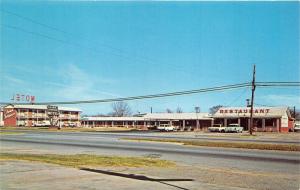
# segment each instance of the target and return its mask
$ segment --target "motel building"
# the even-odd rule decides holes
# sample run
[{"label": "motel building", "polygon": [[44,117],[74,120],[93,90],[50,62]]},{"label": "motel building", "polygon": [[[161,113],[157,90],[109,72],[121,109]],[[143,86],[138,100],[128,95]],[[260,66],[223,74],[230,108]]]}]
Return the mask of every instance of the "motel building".
[{"label": "motel building", "polygon": [[[8,126],[6,127],[13,126],[11,127],[22,126],[30,127],[39,126],[46,126],[50,124],[50,119],[48,115],[47,106],[48,105],[21,105],[9,104],[11,105],[4,106],[3,109],[3,120],[4,126]],[[80,126],[80,116],[81,110],[74,108],[58,107],[59,114],[56,118],[58,127],[59,126],[72,127],[76,127]]]},{"label": "motel building", "polygon": [[[286,107],[253,107],[253,123],[255,131],[262,132],[289,132],[293,130],[294,124],[294,118],[292,118],[289,109]],[[223,126],[227,126],[230,124],[237,123],[245,129],[243,130],[249,130],[250,126],[250,107],[221,107],[213,116],[214,120],[214,124],[222,124]]]},{"label": "motel building", "polygon": [[205,130],[213,124],[213,120],[208,113],[149,113],[145,114],[141,114],[137,116],[129,117],[108,117],[104,116],[98,117],[86,117],[82,118],[81,125],[84,127],[122,127],[142,129],[151,129],[163,124],[168,124],[174,126],[179,130]]}]

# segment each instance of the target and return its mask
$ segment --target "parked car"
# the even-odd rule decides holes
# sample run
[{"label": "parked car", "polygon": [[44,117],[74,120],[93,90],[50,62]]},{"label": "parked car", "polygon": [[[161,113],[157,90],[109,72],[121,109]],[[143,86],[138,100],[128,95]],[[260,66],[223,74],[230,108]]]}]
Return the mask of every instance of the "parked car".
[{"label": "parked car", "polygon": [[48,121],[41,121],[43,122],[34,123],[33,126],[38,127],[46,127],[50,126],[50,122]]},{"label": "parked car", "polygon": [[71,127],[76,127],[76,124],[74,123],[69,123],[68,126]]},{"label": "parked car", "polygon": [[208,128],[209,131],[212,132],[225,132],[225,128],[227,128],[221,125],[223,124],[214,124],[213,126],[209,127]]},{"label": "parked car", "polygon": [[238,124],[230,124],[225,128],[225,132],[231,132],[242,133],[243,131],[243,127],[242,127]]},{"label": "parked car", "polygon": [[294,127],[294,132],[300,132],[300,124],[298,123],[296,123]]},{"label": "parked car", "polygon": [[156,128],[159,130],[162,131],[175,131],[175,127],[168,124],[162,124]]}]

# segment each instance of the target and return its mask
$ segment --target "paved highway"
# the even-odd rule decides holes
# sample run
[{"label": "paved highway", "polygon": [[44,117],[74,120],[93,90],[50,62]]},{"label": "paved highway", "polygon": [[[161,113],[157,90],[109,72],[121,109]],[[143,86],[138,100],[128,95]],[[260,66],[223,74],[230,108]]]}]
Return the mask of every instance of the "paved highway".
[{"label": "paved highway", "polygon": [[[119,138],[128,137],[139,137],[144,136],[157,138],[160,136],[152,133],[100,133],[102,132],[92,133],[64,132],[47,132],[27,131],[21,135],[7,135],[1,136],[1,145],[2,151],[16,150],[20,151],[48,153],[86,153],[112,155],[141,156],[145,156],[156,157],[175,161],[178,163],[188,165],[202,165],[232,168],[238,168],[244,170],[278,172],[292,173],[299,174],[300,154],[296,152],[273,151],[251,150],[237,149],[201,147],[187,146],[171,143],[141,142],[129,141],[122,140]],[[186,137],[181,136],[177,137],[171,135],[167,138],[177,138],[181,139]],[[248,139],[234,139],[243,141]],[[222,138],[224,140],[228,140],[228,138]],[[213,140],[221,138],[214,138]],[[210,137],[204,137],[211,139]]]},{"label": "paved highway", "polygon": [[[168,133],[148,131],[135,131],[137,132],[127,131],[121,132],[117,131],[119,132],[83,132],[85,133],[79,132],[64,132],[65,135],[75,135],[84,136],[88,134],[88,136],[106,137],[119,138],[140,138],[138,137],[157,138],[175,139],[186,140],[198,140],[219,141],[223,141],[246,142],[266,143],[287,144],[300,144],[300,139],[294,140],[296,139],[286,139],[282,140],[282,139],[278,140],[274,139],[266,138],[263,137],[259,139],[246,139],[234,137],[215,136],[202,134],[200,135],[181,134],[173,133]],[[25,130],[20,129],[16,130],[7,130],[5,131],[18,132],[23,132],[27,133],[29,132],[32,134],[45,134],[43,133],[50,134],[48,133],[56,134],[60,134],[63,132],[56,132],[52,131],[52,132],[33,130]]]}]

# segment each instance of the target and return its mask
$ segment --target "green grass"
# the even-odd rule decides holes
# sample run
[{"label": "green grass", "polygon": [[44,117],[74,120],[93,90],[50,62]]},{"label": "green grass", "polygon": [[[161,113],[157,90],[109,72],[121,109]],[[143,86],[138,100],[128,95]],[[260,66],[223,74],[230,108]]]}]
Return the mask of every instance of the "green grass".
[{"label": "green grass", "polygon": [[139,157],[131,157],[109,156],[92,155],[84,154],[67,155],[53,154],[42,154],[44,155],[36,154],[27,154],[5,153],[0,153],[0,160],[19,160],[34,161],[46,163],[56,164],[64,166],[73,167],[79,168],[85,166],[100,166],[121,167],[119,166],[128,167],[172,167],[176,164],[170,161],[157,159],[153,158]]},{"label": "green grass", "polygon": [[59,131],[64,132],[103,132],[103,131],[107,132],[114,131],[112,132],[119,131],[136,131],[139,129],[133,128],[115,127],[97,127],[91,128],[77,127],[71,128],[73,127],[62,127],[60,130],[56,127],[2,127],[1,126],[0,131],[11,130],[35,130],[51,132],[55,132]]},{"label": "green grass", "polygon": [[0,131],[0,135],[19,135],[24,133],[15,132],[12,132]]},{"label": "green grass", "polygon": [[269,150],[290,151],[300,151],[300,147],[299,145],[291,144],[276,144],[258,143],[254,143],[234,142],[230,142],[220,141],[216,142],[210,141],[190,140],[182,140],[164,139],[160,139],[140,138],[121,138],[124,140],[144,141],[157,142],[176,143],[180,143],[184,145],[202,146],[213,147],[234,148],[254,149],[265,150]]}]

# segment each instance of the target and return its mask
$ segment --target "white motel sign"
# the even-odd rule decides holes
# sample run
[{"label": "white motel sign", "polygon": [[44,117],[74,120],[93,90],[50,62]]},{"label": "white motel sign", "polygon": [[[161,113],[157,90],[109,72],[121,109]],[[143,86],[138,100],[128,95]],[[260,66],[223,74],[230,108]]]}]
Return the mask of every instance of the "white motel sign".
[{"label": "white motel sign", "polygon": [[12,101],[17,102],[23,102],[34,103],[35,101],[35,96],[30,95],[18,94],[14,94],[11,99]]}]

